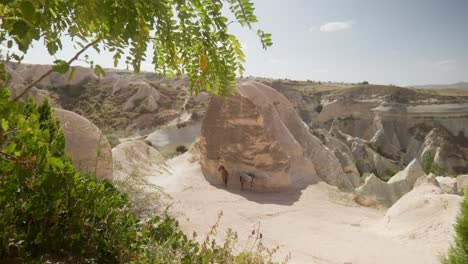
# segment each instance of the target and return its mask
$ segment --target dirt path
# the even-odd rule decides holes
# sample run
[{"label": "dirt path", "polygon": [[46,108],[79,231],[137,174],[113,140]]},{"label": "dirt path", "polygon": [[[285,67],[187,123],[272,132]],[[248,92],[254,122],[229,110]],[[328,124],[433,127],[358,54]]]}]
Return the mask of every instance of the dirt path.
[{"label": "dirt path", "polygon": [[[245,240],[256,225],[260,224],[265,243],[271,247],[278,245],[282,248],[279,256],[284,256],[290,252],[292,257],[292,263],[397,263],[437,263],[438,249],[444,249],[445,244],[432,244],[416,239],[403,241],[388,235],[380,229],[376,228],[383,219],[384,211],[357,206],[349,200],[349,197],[322,183],[311,186],[299,193],[254,193],[247,191],[243,192],[226,190],[220,186],[210,185],[204,178],[198,163],[191,163],[189,153],[168,161],[173,174],[154,177],[149,180],[163,188],[174,200],[170,211],[180,220],[182,228],[190,235],[194,230],[201,236],[206,233],[210,226],[215,223],[218,213],[222,210],[224,214],[220,223],[220,234],[229,227],[236,230],[241,238]],[[249,245],[244,241],[240,244]]]}]

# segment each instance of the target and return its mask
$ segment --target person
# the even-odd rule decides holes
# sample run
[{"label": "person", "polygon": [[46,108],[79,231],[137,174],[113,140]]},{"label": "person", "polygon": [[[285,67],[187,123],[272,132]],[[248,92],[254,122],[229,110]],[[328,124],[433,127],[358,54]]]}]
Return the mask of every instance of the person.
[{"label": "person", "polygon": [[253,187],[253,183],[255,178],[255,174],[252,172],[241,172],[240,175],[241,190],[243,191],[244,190],[244,186],[245,182],[250,182],[250,186],[251,190]]},{"label": "person", "polygon": [[225,188],[227,188],[229,174],[225,167],[221,164],[220,165],[218,168],[218,171],[221,172],[222,180],[224,184]]}]

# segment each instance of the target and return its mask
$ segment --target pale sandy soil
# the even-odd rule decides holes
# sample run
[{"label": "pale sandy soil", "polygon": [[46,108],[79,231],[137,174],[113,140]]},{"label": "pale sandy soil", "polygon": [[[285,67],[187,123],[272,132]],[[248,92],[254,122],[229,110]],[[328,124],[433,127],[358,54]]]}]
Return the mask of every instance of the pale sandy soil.
[{"label": "pale sandy soil", "polygon": [[422,239],[415,237],[408,238],[393,236],[382,227],[385,211],[358,206],[346,195],[323,183],[318,184],[296,193],[254,193],[247,191],[227,190],[220,186],[210,185],[204,178],[197,162],[191,163],[189,153],[168,161],[171,174],[151,177],[150,181],[162,187],[172,198],[171,212],[180,220],[183,230],[190,234],[195,230],[200,238],[216,221],[217,216],[220,211],[224,213],[220,223],[219,240],[227,227],[238,231],[242,245],[250,246],[246,241],[251,231],[259,224],[265,242],[269,247],[281,246],[280,258],[291,252],[291,263],[408,263],[438,263],[437,258],[441,250],[446,250],[447,239],[437,239],[433,241],[430,233]]}]

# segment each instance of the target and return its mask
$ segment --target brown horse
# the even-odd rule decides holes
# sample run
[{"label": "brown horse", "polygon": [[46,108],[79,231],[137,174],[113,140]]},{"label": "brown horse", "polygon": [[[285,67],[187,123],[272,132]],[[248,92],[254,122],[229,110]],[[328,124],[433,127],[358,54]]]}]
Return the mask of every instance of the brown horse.
[{"label": "brown horse", "polygon": [[221,164],[218,168],[218,171],[220,171],[222,176],[222,178],[225,188],[227,188],[229,174],[225,167],[222,165]]}]

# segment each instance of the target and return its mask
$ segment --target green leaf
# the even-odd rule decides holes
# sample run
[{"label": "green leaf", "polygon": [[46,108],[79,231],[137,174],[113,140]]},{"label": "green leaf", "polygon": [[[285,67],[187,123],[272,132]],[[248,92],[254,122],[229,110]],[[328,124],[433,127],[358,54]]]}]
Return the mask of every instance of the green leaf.
[{"label": "green leaf", "polygon": [[64,168],[64,165],[61,159],[54,157],[49,157],[48,162],[49,165],[54,167],[60,169],[60,170]]},{"label": "green leaf", "polygon": [[9,127],[8,125],[8,121],[2,118],[1,121],[1,127],[4,132],[5,132],[7,131]]},{"label": "green leaf", "polygon": [[52,67],[53,71],[63,74],[67,72],[68,71],[70,67],[68,63],[66,61],[62,60],[56,60],[55,62],[54,60],[54,65]]},{"label": "green leaf", "polygon": [[99,77],[105,77],[106,74],[104,70],[100,65],[96,64],[94,70],[95,74]]},{"label": "green leaf", "polygon": [[29,1],[22,1],[20,5],[20,8],[22,13],[26,20],[31,21],[34,19],[35,13],[35,8],[33,4]]}]

